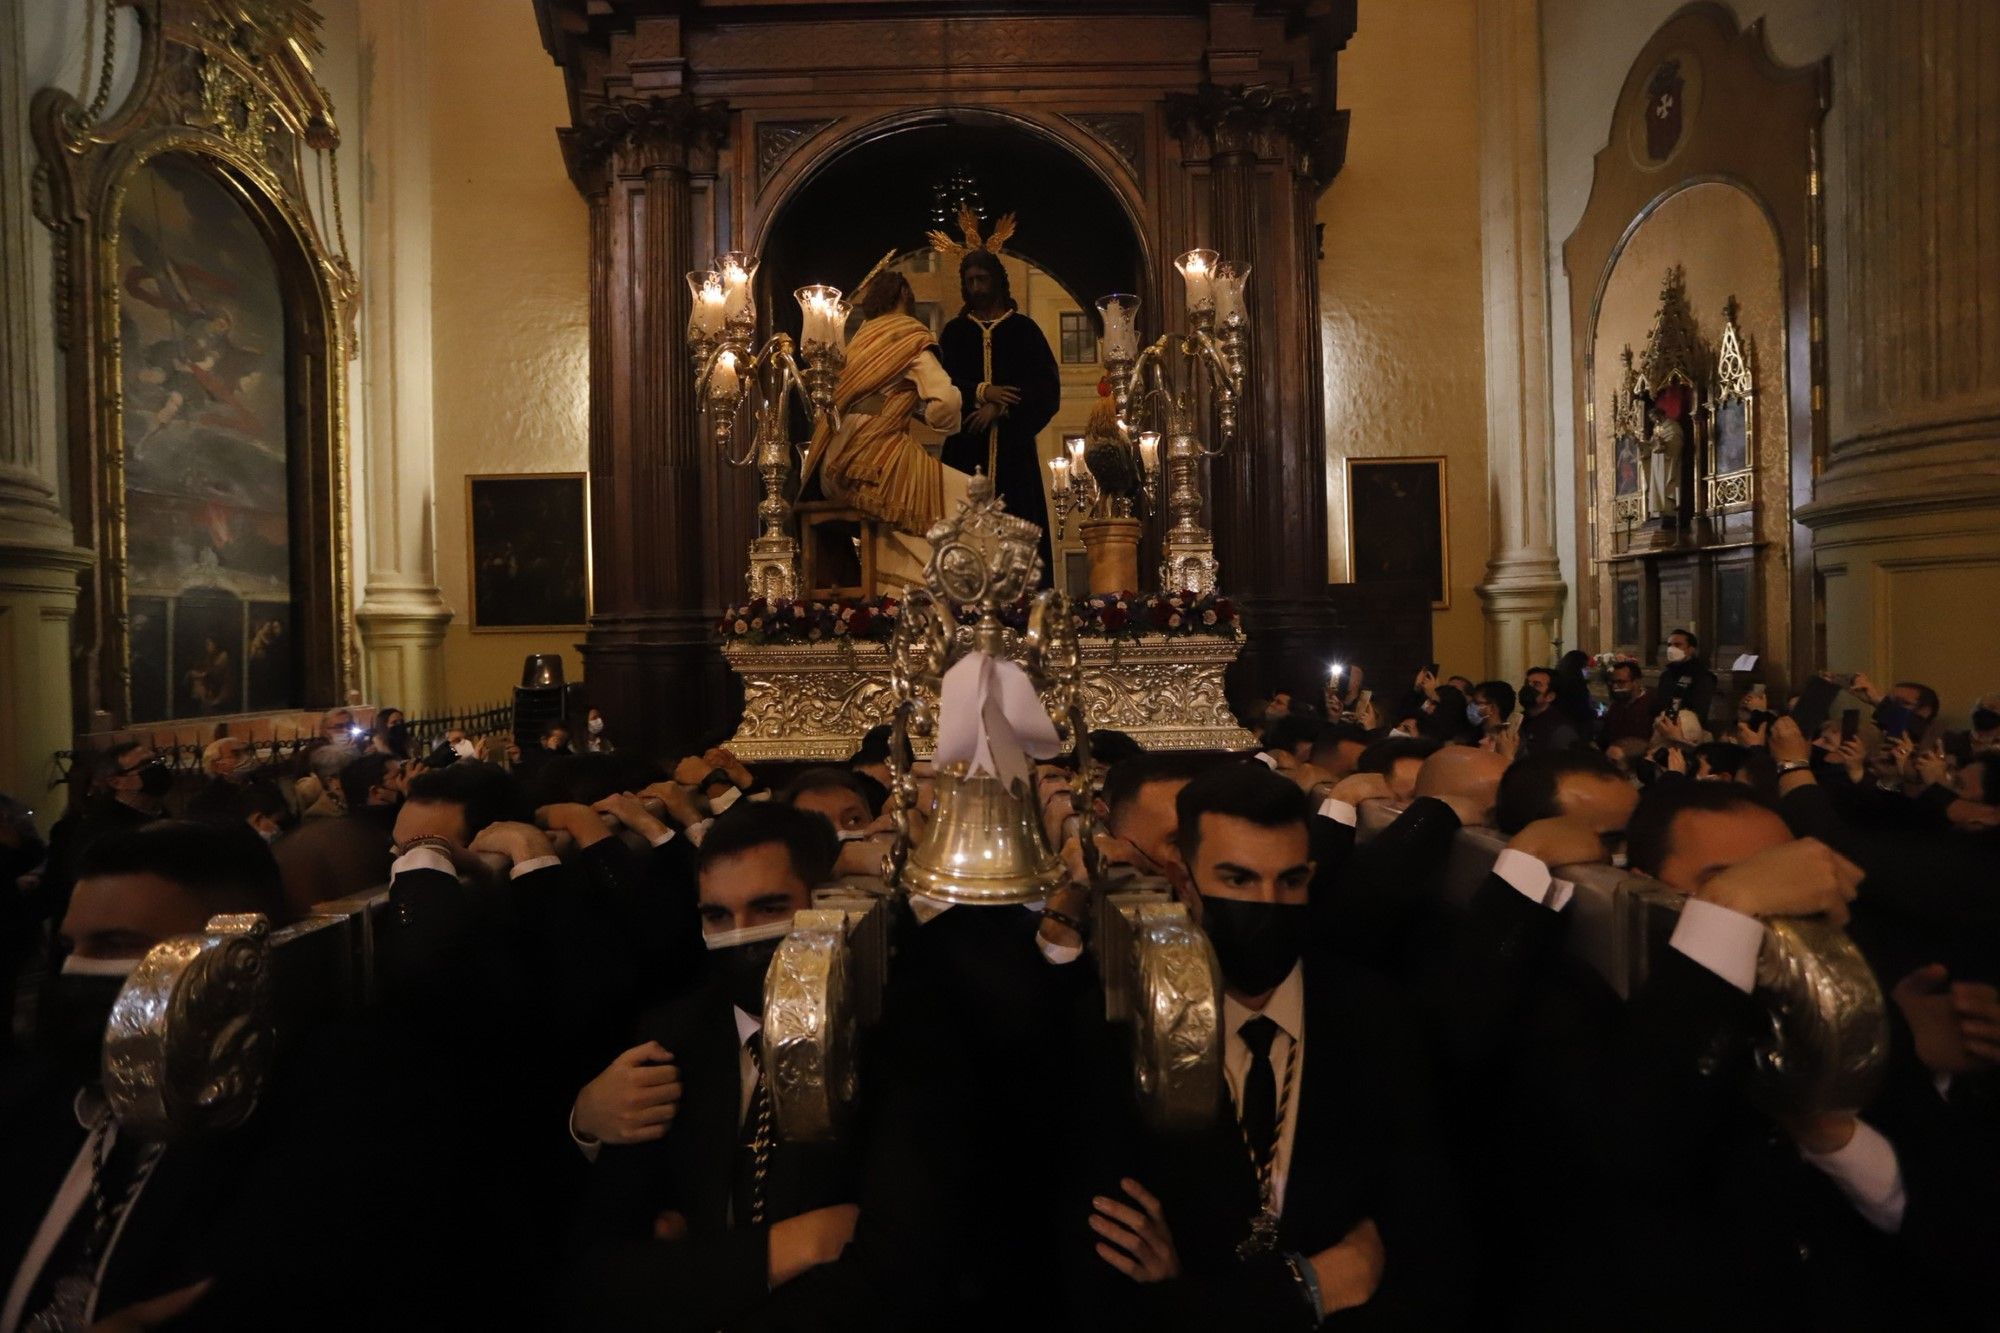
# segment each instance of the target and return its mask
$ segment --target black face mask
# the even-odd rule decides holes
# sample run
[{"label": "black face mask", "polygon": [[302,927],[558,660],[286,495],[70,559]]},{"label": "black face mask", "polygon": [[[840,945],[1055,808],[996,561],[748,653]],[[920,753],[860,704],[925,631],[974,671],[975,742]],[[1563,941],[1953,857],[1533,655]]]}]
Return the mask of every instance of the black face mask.
[{"label": "black face mask", "polygon": [[1201,895],[1203,915],[1202,925],[1214,947],[1226,984],[1244,995],[1259,995],[1274,989],[1298,962],[1308,927],[1306,905],[1243,901],[1205,895]]},{"label": "black face mask", "polygon": [[717,970],[725,996],[738,1008],[754,1016],[762,1016],[766,976],[777,951],[784,938],[780,937],[731,946],[712,951],[711,960]]},{"label": "black face mask", "polygon": [[1981,708],[1973,711],[1971,715],[1971,722],[1974,729],[1981,732],[1988,732],[2000,727],[2000,712]]},{"label": "black face mask", "polygon": [[1538,687],[1530,685],[1524,685],[1519,696],[1520,702],[1524,708],[1532,708],[1541,700],[1541,692]]},{"label": "black face mask", "polygon": [[58,975],[48,979],[38,999],[33,1046],[36,1055],[66,1087],[94,1083],[100,1079],[103,1041],[110,1014],[126,979],[120,976]]},{"label": "black face mask", "polygon": [[175,779],[174,773],[162,763],[156,760],[139,769],[140,791],[150,797],[161,797],[172,789]]},{"label": "black face mask", "polygon": [[384,739],[391,752],[400,757],[408,757],[408,728],[406,724],[398,723],[384,728]]}]

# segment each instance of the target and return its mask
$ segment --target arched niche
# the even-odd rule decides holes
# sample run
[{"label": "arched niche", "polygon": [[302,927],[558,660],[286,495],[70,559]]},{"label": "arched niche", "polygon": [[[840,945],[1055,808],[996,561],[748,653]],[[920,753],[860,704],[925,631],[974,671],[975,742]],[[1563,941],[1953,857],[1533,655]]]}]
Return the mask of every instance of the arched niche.
[{"label": "arched niche", "polygon": [[[1763,448],[1783,446],[1776,467],[1761,476],[1757,533],[1743,535],[1743,550],[1762,542],[1755,585],[1770,594],[1753,617],[1762,678],[1799,680],[1809,668],[1814,640],[1810,534],[1789,515],[1810,497],[1818,433],[1813,400],[1825,380],[1819,313],[1823,307],[1820,129],[1829,96],[1827,62],[1791,69],[1771,57],[1761,20],[1741,26],[1726,5],[1700,0],[1676,12],[1653,34],[1629,68],[1593,168],[1591,191],[1582,216],[1561,247],[1569,294],[1579,635],[1584,644],[1609,649],[1619,640],[1620,577],[1603,557],[1612,512],[1600,502],[1600,474],[1608,456],[1607,401],[1621,366],[1599,355],[1600,304],[1628,261],[1643,275],[1639,252],[1651,253],[1654,272],[1640,282],[1658,307],[1662,260],[1679,245],[1678,223],[1697,228],[1692,245],[1719,234],[1699,206],[1710,200],[1737,219],[1737,245],[1762,252],[1775,243],[1783,337],[1760,336],[1756,350]],[[1697,262],[1677,257],[1695,293],[1688,300],[1700,326],[1719,337],[1720,311]],[[1704,559],[1695,564],[1696,621],[1714,621],[1717,597]],[[1636,644],[1643,652],[1656,640],[1662,608],[1644,604],[1638,614],[1651,631]],[[1669,544],[1692,552],[1716,544],[1685,528]],[[1663,552],[1646,558],[1660,568],[1678,558]]]},{"label": "arched niche", "polygon": [[128,100],[100,120],[64,89],[44,89],[31,113],[47,186],[43,219],[57,235],[57,289],[75,539],[97,557],[82,586],[75,632],[75,695],[78,730],[332,702],[356,681],[348,527],[345,380],[357,286],[337,231],[313,213],[306,184],[338,141],[330,107],[303,54],[318,47],[310,12],[263,22],[224,23],[195,9],[160,11],[143,24],[138,76]]},{"label": "arched niche", "polygon": [[798,314],[789,293],[808,282],[827,282],[848,292],[888,249],[901,253],[923,244],[924,233],[934,225],[932,183],[947,171],[964,168],[977,178],[991,217],[1013,212],[1019,226],[1006,249],[1049,273],[1087,306],[1111,291],[1151,292],[1149,250],[1132,203],[1082,145],[1023,117],[984,111],[934,109],[888,116],[838,136],[804,161],[762,213],[756,232],[767,305],[781,325],[797,326]]},{"label": "arched niche", "polygon": [[[1740,182],[1711,179],[1685,182],[1653,202],[1622,237],[1596,292],[1586,365],[1592,403],[1588,433],[1592,560],[1604,574],[1599,587],[1603,648],[1655,658],[1671,624],[1692,625],[1719,655],[1772,654],[1767,628],[1787,626],[1792,602],[1785,551],[1790,525],[1786,296],[1780,240],[1765,203]],[[1684,529],[1673,533],[1675,554],[1648,555],[1633,537],[1627,506],[1635,508],[1634,433],[1622,415],[1623,397],[1633,380],[1656,393],[1669,383],[1692,402],[1686,425]],[[1749,457],[1735,459],[1714,430],[1714,409],[1740,400],[1747,415]],[[1720,362],[1729,327],[1753,390],[1746,399],[1725,389]],[[1726,491],[1714,485],[1719,477],[1734,479]]]}]

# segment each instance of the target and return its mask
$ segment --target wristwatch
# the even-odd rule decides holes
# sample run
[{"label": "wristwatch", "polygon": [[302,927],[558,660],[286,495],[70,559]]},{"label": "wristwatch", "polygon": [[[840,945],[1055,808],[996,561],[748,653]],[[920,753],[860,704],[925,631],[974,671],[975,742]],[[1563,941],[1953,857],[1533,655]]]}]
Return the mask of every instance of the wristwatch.
[{"label": "wristwatch", "polygon": [[1810,761],[1786,761],[1778,764],[1776,771],[1780,777],[1791,773],[1810,770],[1811,766]]}]

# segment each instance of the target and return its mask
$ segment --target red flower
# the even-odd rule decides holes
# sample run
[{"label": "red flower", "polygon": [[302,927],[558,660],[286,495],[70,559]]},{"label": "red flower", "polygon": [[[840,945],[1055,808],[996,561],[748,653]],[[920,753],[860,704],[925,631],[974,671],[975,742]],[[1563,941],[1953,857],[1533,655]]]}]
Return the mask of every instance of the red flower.
[{"label": "red flower", "polygon": [[848,632],[856,636],[866,635],[873,620],[873,614],[867,607],[863,606],[855,609],[848,624]]},{"label": "red flower", "polygon": [[1157,628],[1166,629],[1176,617],[1173,607],[1165,601],[1154,601],[1149,607],[1149,614],[1152,624]]},{"label": "red flower", "polygon": [[1105,629],[1113,631],[1123,628],[1127,622],[1130,614],[1124,607],[1114,605],[1104,609],[1102,616],[1102,623]]},{"label": "red flower", "polygon": [[1217,597],[1212,608],[1220,618],[1234,620],[1235,614],[1232,601],[1225,597]]}]

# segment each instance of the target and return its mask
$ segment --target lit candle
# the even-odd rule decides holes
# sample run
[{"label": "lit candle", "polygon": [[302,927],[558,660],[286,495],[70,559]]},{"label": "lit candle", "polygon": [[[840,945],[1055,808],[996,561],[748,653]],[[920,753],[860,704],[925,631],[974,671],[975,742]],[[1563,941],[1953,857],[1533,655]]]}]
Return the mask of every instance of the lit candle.
[{"label": "lit candle", "polygon": [[710,377],[710,398],[719,402],[732,402],[738,395],[740,386],[735,352],[723,349],[715,359]]},{"label": "lit candle", "polygon": [[1106,362],[1132,361],[1137,355],[1136,315],[1140,305],[1140,297],[1115,293],[1102,298],[1096,303],[1102,317],[1104,332],[1103,355]]},{"label": "lit candle", "polygon": [[806,346],[838,346],[844,320],[839,290],[822,284],[799,288],[795,294],[801,308],[802,318],[801,343]]},{"label": "lit candle", "polygon": [[1079,435],[1065,436],[1065,444],[1070,456],[1070,473],[1079,479],[1090,477],[1091,473],[1086,458],[1084,437]]},{"label": "lit candle", "polygon": [[689,337],[700,340],[712,337],[722,326],[725,297],[721,276],[713,270],[698,270],[688,273],[687,280],[692,296],[689,321]]},{"label": "lit candle", "polygon": [[1057,495],[1068,495],[1070,488],[1070,464],[1067,458],[1058,457],[1048,461],[1048,465],[1052,475],[1052,490]]},{"label": "lit candle", "polygon": [[1234,261],[1225,261],[1215,266],[1213,284],[1218,324],[1227,326],[1231,321],[1245,319],[1244,292],[1251,269],[1250,264]]},{"label": "lit candle", "polygon": [[1186,289],[1186,306],[1190,314],[1213,309],[1215,302],[1212,282],[1217,256],[1216,251],[1197,248],[1184,253],[1175,263],[1183,278]]},{"label": "lit candle", "polygon": [[758,264],[757,259],[744,253],[731,251],[721,256],[717,260],[724,293],[723,314],[726,321],[752,312],[751,282]]},{"label": "lit candle", "polygon": [[1159,451],[1162,434],[1154,429],[1140,432],[1137,442],[1142,467],[1149,476],[1157,474],[1159,466]]}]

